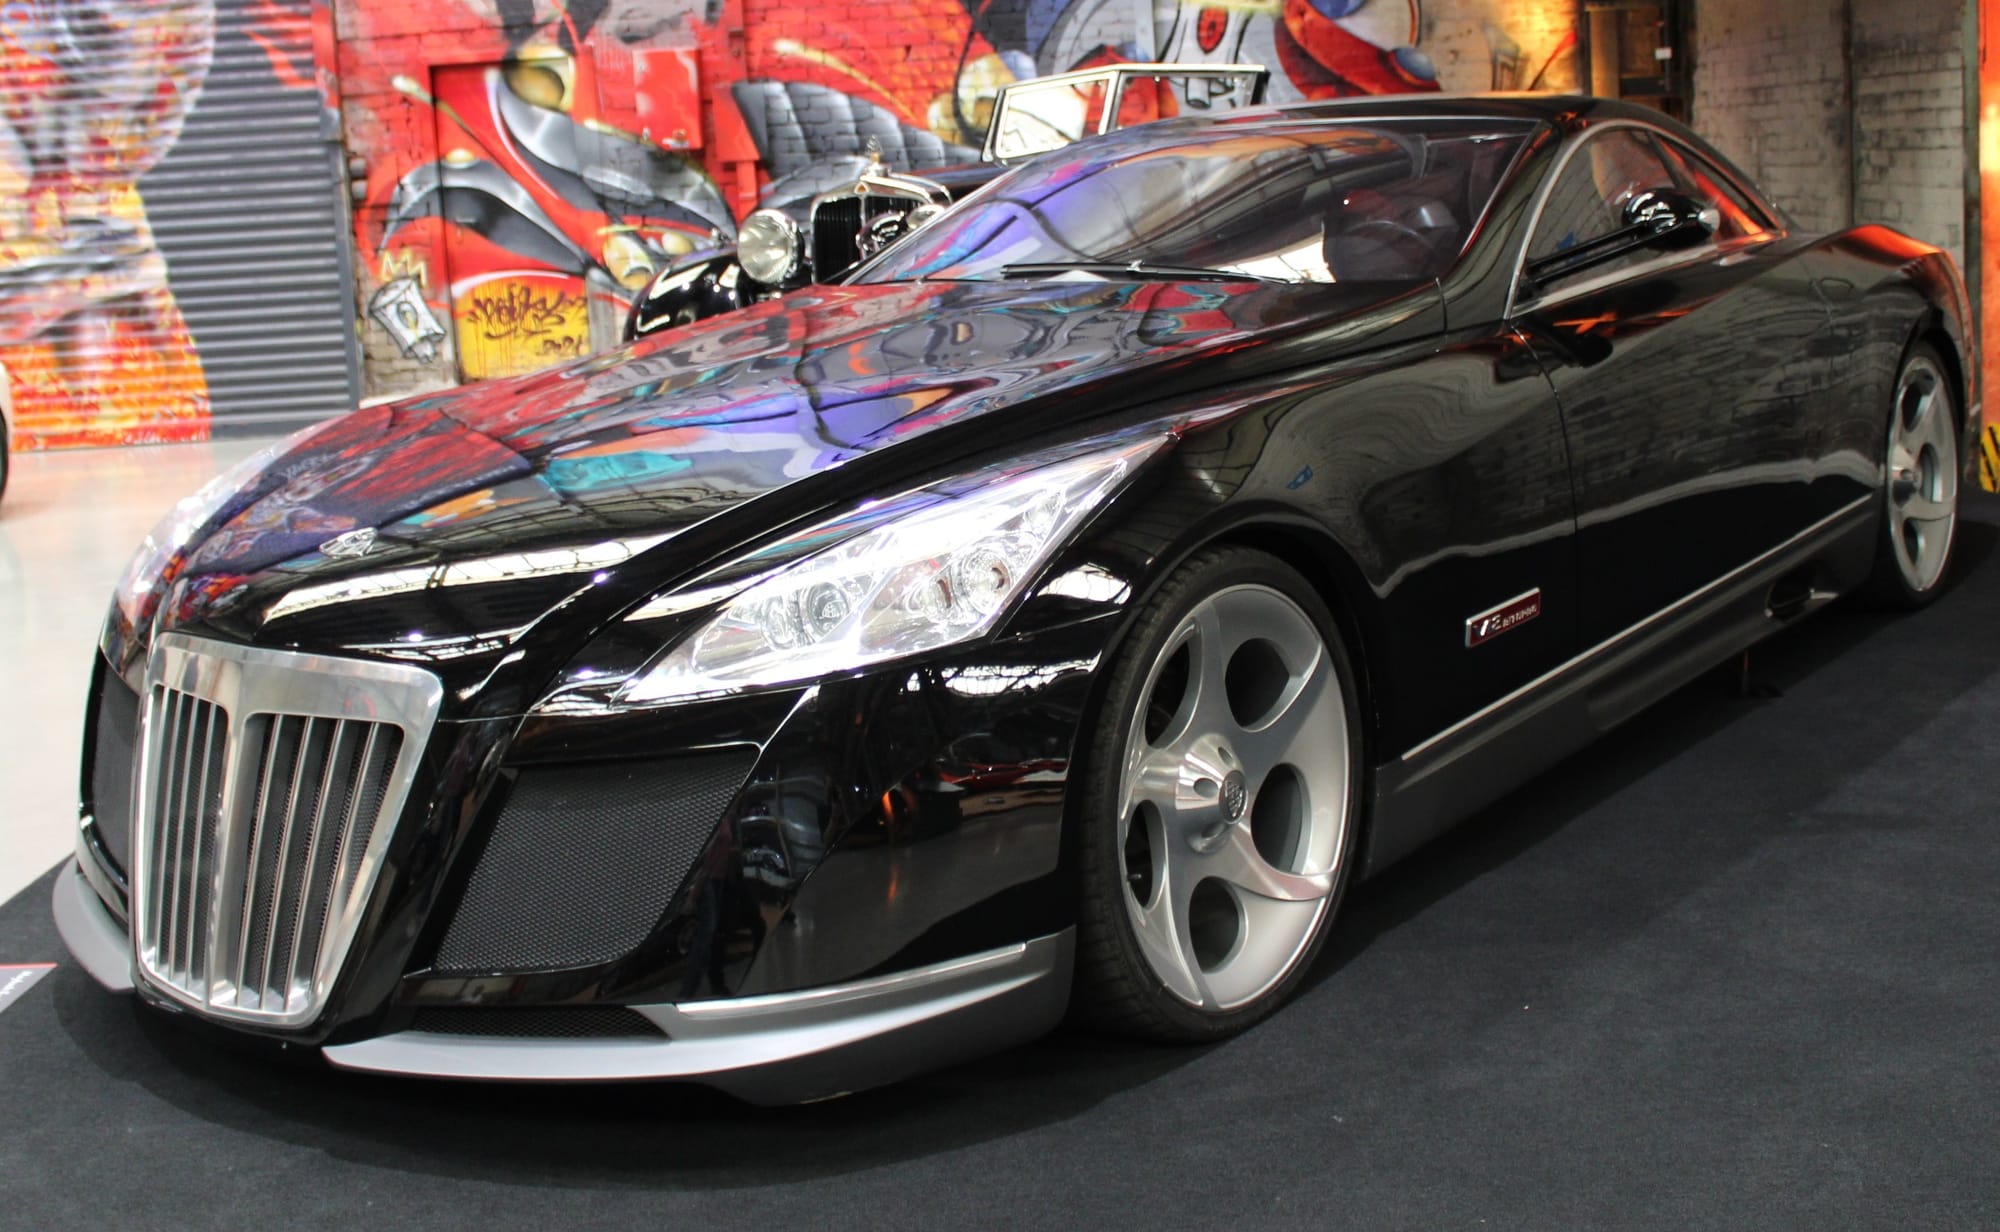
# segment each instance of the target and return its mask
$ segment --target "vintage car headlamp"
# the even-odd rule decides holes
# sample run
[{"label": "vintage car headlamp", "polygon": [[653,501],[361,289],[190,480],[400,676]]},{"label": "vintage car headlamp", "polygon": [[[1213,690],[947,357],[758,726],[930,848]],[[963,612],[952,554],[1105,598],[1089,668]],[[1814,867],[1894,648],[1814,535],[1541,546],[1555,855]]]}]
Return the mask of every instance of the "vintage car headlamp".
[{"label": "vintage car headlamp", "polygon": [[326,425],[317,422],[271,444],[230,467],[169,509],[136,549],[115,587],[114,600],[128,623],[136,625],[144,614],[145,600],[159,584],[163,574],[196,533],[218,513],[229,500],[260,473]]},{"label": "vintage car headlamp", "polygon": [[737,240],[738,259],[745,273],[758,282],[774,286],[780,284],[797,269],[799,261],[799,227],[791,218],[778,210],[761,209],[751,213],[739,229]]},{"label": "vintage car headlamp", "polygon": [[[1050,556],[1141,461],[1165,442],[1150,438],[1004,475],[979,487],[911,493],[909,510],[753,581],[624,688],[621,701],[650,703],[715,695],[817,679],[974,639],[990,631]],[[796,537],[808,542],[829,533],[824,525]]]}]

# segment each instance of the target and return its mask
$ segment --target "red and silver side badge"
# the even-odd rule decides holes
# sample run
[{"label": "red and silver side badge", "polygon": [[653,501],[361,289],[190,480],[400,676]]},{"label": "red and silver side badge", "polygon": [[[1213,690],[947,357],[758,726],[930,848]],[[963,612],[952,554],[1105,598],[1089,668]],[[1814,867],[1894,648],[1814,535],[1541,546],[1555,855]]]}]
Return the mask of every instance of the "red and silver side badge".
[{"label": "red and silver side badge", "polygon": [[1469,648],[1478,646],[1535,618],[1541,613],[1541,591],[1537,588],[1507,601],[1500,605],[1465,620],[1465,644]]}]

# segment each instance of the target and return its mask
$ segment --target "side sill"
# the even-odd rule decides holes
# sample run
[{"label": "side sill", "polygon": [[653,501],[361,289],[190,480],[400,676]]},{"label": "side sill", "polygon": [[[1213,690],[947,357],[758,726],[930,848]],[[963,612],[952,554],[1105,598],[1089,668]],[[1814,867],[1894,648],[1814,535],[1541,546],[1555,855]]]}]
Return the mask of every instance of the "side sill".
[{"label": "side sill", "polygon": [[1376,771],[1364,875],[1373,875],[1478,810],[1580,749],[1709,668],[1798,618],[1774,616],[1765,603],[1770,586],[1791,571],[1813,562],[1826,567],[1831,586],[1816,590],[1805,610],[1813,610],[1862,582],[1872,561],[1877,530],[1874,497],[1857,500],[1769,552],[1412,749]]}]

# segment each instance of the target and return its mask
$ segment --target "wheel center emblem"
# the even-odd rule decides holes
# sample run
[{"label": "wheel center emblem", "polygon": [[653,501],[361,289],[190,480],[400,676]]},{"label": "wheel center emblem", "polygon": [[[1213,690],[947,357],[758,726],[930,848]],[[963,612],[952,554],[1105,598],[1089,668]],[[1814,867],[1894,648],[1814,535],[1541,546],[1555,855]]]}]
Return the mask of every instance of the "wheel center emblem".
[{"label": "wheel center emblem", "polygon": [[1223,816],[1228,822],[1234,822],[1240,819],[1247,803],[1247,783],[1241,770],[1229,772],[1220,785],[1219,800]]}]

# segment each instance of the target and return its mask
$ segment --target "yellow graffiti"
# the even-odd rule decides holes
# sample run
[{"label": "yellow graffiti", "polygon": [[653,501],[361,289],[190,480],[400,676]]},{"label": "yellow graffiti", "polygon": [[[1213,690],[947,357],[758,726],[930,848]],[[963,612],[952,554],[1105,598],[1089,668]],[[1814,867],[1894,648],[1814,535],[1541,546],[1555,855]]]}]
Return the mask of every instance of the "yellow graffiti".
[{"label": "yellow graffiti", "polygon": [[590,351],[587,298],[580,292],[573,294],[561,287],[520,279],[503,279],[483,284],[461,297],[453,308],[460,362],[464,377],[469,380],[525,374]]},{"label": "yellow graffiti", "polygon": [[424,254],[407,248],[382,251],[379,260],[379,280],[384,283],[405,277],[413,279],[420,288],[428,288],[429,261]]}]

